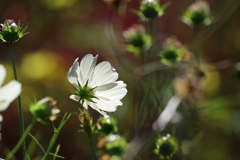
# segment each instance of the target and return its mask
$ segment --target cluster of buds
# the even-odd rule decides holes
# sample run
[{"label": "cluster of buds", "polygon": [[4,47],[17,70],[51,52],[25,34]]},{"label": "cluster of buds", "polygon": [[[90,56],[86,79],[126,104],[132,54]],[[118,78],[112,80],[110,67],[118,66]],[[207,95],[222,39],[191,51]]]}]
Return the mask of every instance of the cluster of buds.
[{"label": "cluster of buds", "polygon": [[128,149],[128,144],[125,138],[120,136],[116,134],[111,134],[113,135],[106,136],[100,139],[98,143],[97,142],[97,147],[105,151],[105,154],[100,157],[101,160],[106,159],[112,159],[114,158],[118,160],[121,160],[121,156],[122,157],[124,152]]},{"label": "cluster of buds", "polygon": [[144,26],[140,25],[134,25],[127,30],[123,32],[123,35],[126,41],[126,50],[130,52],[132,52],[136,54],[140,54],[141,52],[145,51],[150,48],[152,43],[152,39],[151,36],[146,33]]},{"label": "cluster of buds", "polygon": [[160,159],[171,159],[172,156],[177,153],[178,149],[178,144],[175,138],[173,137],[169,134],[168,134],[164,136],[160,135],[159,136],[157,140],[156,141],[156,149],[154,149],[154,153],[159,156]]},{"label": "cluster of buds", "polygon": [[185,12],[183,16],[183,22],[184,22],[189,25],[192,26],[208,25],[212,23],[212,18],[210,14],[210,9],[209,5],[206,1],[200,0],[199,0],[194,3],[195,4],[190,5],[188,9]]},{"label": "cluster of buds", "polygon": [[117,123],[116,119],[112,118],[114,117],[107,116],[103,116],[105,117],[102,117],[98,119],[98,123],[95,125],[97,125],[98,133],[101,135],[106,136],[110,134],[114,134],[117,133],[118,129],[117,127]]},{"label": "cluster of buds", "polygon": [[26,34],[25,32],[27,28],[27,26],[22,30],[20,29],[22,29],[20,25],[20,21],[17,26],[16,23],[12,20],[7,20],[3,23],[5,24],[1,24],[2,30],[1,28],[0,35],[0,39],[4,42],[12,43],[16,42]]},{"label": "cluster of buds", "polygon": [[149,21],[157,17],[158,17],[162,16],[164,11],[169,4],[170,3],[167,3],[162,6],[159,5],[159,1],[157,0],[143,0],[141,3],[140,7],[140,11],[136,11],[136,14],[139,16],[142,21]]},{"label": "cluster of buds", "polygon": [[165,43],[164,41],[163,51],[159,53],[159,55],[161,58],[161,62],[164,64],[169,65],[173,65],[180,62],[185,61],[187,61],[191,59],[192,58],[192,54],[183,46],[182,46],[181,42],[179,42],[175,37],[171,37],[167,39],[166,39]]},{"label": "cluster of buds", "polygon": [[87,110],[81,111],[83,110],[80,110],[80,114],[79,114],[78,118],[80,122],[80,127],[82,128],[81,131],[89,135],[93,132],[95,127],[94,126],[92,123],[92,121],[93,121],[91,116],[89,114]]},{"label": "cluster of buds", "polygon": [[30,104],[30,110],[32,114],[36,117],[38,121],[43,122],[44,122],[48,119],[52,121],[55,120],[57,115],[60,111],[56,106],[56,102],[57,103],[53,98],[49,97],[45,97],[37,102]]}]

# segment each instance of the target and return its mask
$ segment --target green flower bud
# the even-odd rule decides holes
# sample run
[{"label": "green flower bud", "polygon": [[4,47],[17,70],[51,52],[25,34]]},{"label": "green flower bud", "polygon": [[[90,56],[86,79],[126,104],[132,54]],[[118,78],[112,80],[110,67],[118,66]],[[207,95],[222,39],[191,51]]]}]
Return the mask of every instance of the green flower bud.
[{"label": "green flower bud", "polygon": [[80,122],[80,127],[82,128],[81,131],[87,133],[89,135],[94,131],[94,127],[92,123],[92,118],[89,114],[87,110],[81,111],[83,110],[80,110],[80,114],[79,114],[78,118]]},{"label": "green flower bud", "polygon": [[126,41],[126,50],[133,53],[138,54],[144,51],[145,51],[150,48],[152,44],[152,40],[151,36],[147,34],[143,26],[141,25],[133,25],[133,26],[128,29],[128,30],[123,32],[123,35]]},{"label": "green flower bud", "polygon": [[167,6],[169,6],[169,3],[167,3],[160,7],[159,2],[158,0],[143,0],[141,3],[140,7],[140,11],[135,11],[136,14],[140,17],[142,21],[148,21],[155,18],[163,15],[163,13]]},{"label": "green flower bud", "polygon": [[192,58],[192,54],[186,49],[185,49],[179,41],[174,37],[169,37],[164,43],[163,51],[159,53],[159,55],[161,58],[161,62],[164,64],[169,65],[173,65],[182,61],[190,60]]},{"label": "green flower bud", "polygon": [[45,119],[50,119],[52,121],[56,119],[56,115],[61,111],[56,107],[56,101],[50,97],[46,97],[37,102],[30,104],[30,110],[31,112],[39,121],[44,122],[47,120]]},{"label": "green flower bud", "polygon": [[97,125],[98,131],[101,135],[106,136],[110,134],[112,134],[117,133],[118,129],[117,127],[117,123],[116,119],[112,118],[114,117],[105,116],[100,118],[99,119]]},{"label": "green flower bud", "polygon": [[154,151],[155,154],[159,156],[160,159],[170,159],[176,152],[177,154],[178,148],[178,144],[176,140],[174,139],[176,138],[171,137],[170,134],[165,135],[167,136],[163,136],[159,135],[158,139],[156,141],[156,149]]},{"label": "green flower bud", "polygon": [[195,4],[190,5],[186,12],[184,13],[183,18],[183,22],[184,22],[189,25],[192,26],[208,25],[212,23],[212,18],[210,14],[210,10],[209,5],[206,1],[200,0],[199,0],[194,3]]},{"label": "green flower bud", "polygon": [[97,145],[98,147],[99,148],[105,150],[108,155],[113,156],[121,157],[125,150],[128,149],[128,143],[127,143],[125,138],[115,134],[113,134],[109,136],[106,136],[100,139]]},{"label": "green flower bud", "polygon": [[13,20],[7,20],[3,23],[5,24],[1,24],[2,28],[2,30],[0,32],[0,39],[4,42],[12,43],[16,42],[26,34],[25,32],[27,28],[27,26],[22,30],[20,29],[22,29],[20,25],[20,21],[17,26]]}]

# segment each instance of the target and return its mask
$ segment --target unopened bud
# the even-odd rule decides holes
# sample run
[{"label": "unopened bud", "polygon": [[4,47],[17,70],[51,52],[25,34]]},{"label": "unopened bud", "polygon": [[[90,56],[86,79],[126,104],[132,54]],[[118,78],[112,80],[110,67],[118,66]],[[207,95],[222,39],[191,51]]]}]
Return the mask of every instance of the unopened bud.
[{"label": "unopened bud", "polygon": [[52,121],[56,119],[56,115],[61,111],[56,107],[56,101],[50,97],[46,97],[37,102],[32,103],[30,106],[30,110],[33,115],[39,120],[41,121],[45,121],[46,119],[50,119]]}]

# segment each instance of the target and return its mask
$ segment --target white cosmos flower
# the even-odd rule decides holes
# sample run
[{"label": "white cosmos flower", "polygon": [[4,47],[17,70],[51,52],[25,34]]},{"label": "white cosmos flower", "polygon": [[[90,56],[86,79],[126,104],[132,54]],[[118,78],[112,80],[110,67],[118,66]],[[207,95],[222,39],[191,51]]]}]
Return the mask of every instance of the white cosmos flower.
[{"label": "white cosmos flower", "polygon": [[112,67],[110,63],[105,61],[100,63],[96,66],[96,60],[97,62],[98,55],[94,57],[92,54],[87,54],[81,61],[79,66],[78,58],[75,60],[72,66],[69,70],[68,75],[68,79],[70,83],[72,83],[76,91],[76,94],[71,95],[70,98],[76,101],[79,101],[80,96],[81,98],[80,104],[81,103],[85,109],[88,109],[88,106],[92,107],[95,110],[104,115],[107,115],[104,111],[108,112],[112,112],[116,111],[117,107],[122,105],[121,99],[125,96],[127,92],[126,85],[123,81],[116,81],[118,78],[118,74],[114,68]]},{"label": "white cosmos flower", "polygon": [[[12,101],[18,97],[21,92],[21,83],[15,80],[10,81],[10,82],[3,86],[2,85],[3,82],[5,78],[6,74],[6,70],[3,65],[0,65],[0,111],[2,111],[6,110],[9,105]],[[0,122],[2,121],[2,117],[0,114]]]}]

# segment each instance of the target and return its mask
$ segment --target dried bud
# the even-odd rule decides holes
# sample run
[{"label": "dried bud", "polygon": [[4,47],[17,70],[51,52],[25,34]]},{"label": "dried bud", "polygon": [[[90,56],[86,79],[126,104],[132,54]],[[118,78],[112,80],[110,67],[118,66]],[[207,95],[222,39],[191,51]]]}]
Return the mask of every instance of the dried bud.
[{"label": "dried bud", "polygon": [[50,119],[52,121],[56,119],[56,115],[61,111],[56,107],[56,101],[50,97],[46,97],[37,102],[35,102],[31,104],[30,105],[30,110],[31,112],[38,120],[43,122],[47,120],[45,119]]},{"label": "dried bud", "polygon": [[7,20],[3,23],[5,24],[1,24],[2,28],[2,30],[0,32],[0,39],[4,42],[12,43],[16,42],[26,34],[25,32],[27,28],[27,26],[22,30],[20,29],[22,29],[20,25],[20,21],[17,26],[13,20]]},{"label": "dried bud", "polygon": [[210,14],[210,9],[209,5],[206,1],[200,0],[199,0],[194,3],[195,4],[190,5],[186,12],[184,13],[183,18],[183,22],[184,22],[189,25],[192,26],[208,25],[212,23],[212,18]]},{"label": "dried bud", "polygon": [[79,114],[78,118],[80,122],[80,126],[82,129],[80,130],[88,134],[89,135],[94,131],[94,127],[92,123],[92,118],[89,114],[87,110],[81,111],[83,110],[80,110],[80,114]]},{"label": "dried bud", "polygon": [[174,88],[176,93],[179,97],[189,101],[196,100],[201,100],[203,97],[203,81],[205,77],[205,73],[199,68],[195,66],[193,67],[188,69],[184,75],[185,76],[178,76],[174,81]]},{"label": "dried bud", "polygon": [[163,136],[159,135],[158,139],[156,141],[156,149],[154,151],[155,154],[159,156],[160,159],[171,159],[172,156],[176,153],[177,153],[178,149],[178,144],[176,140],[169,134],[165,135],[167,136]]},{"label": "dried bud", "polygon": [[138,54],[144,51],[145,51],[150,48],[152,43],[152,39],[151,36],[146,33],[145,28],[141,25],[133,25],[133,26],[128,29],[128,30],[123,32],[123,35],[126,41],[126,50],[132,52],[136,54]]}]

